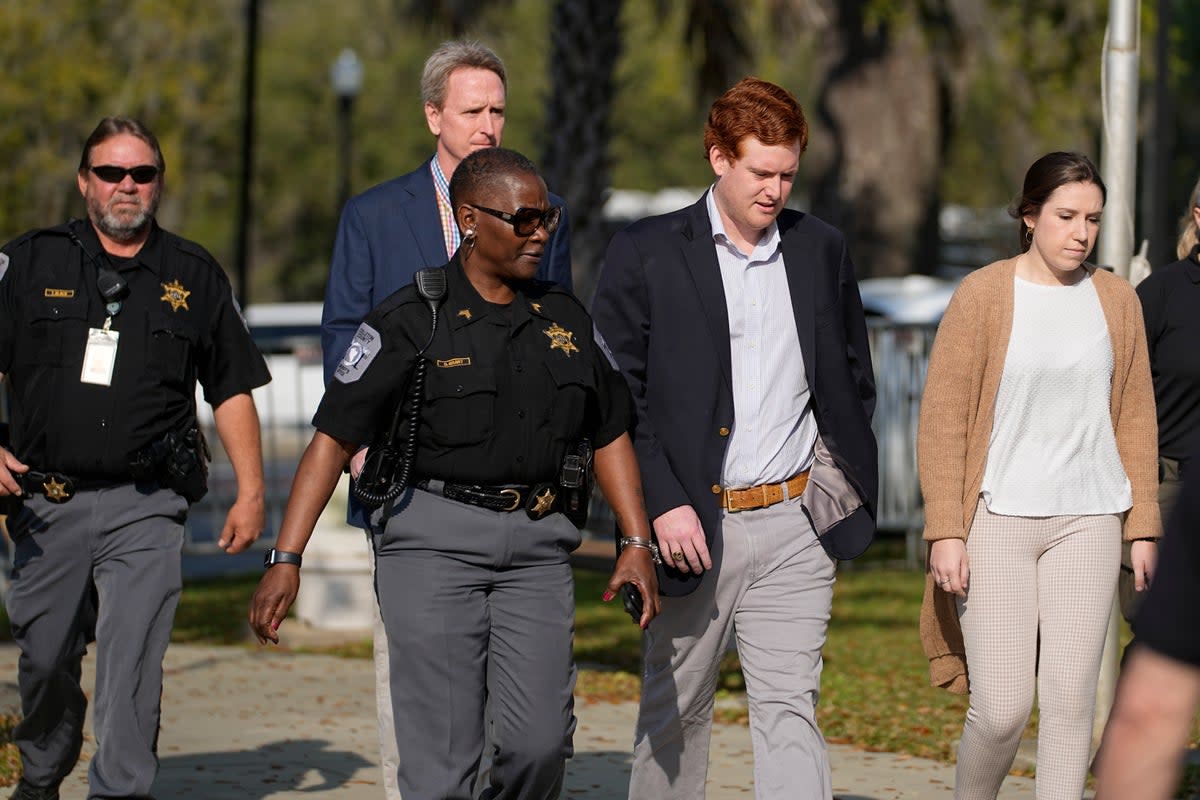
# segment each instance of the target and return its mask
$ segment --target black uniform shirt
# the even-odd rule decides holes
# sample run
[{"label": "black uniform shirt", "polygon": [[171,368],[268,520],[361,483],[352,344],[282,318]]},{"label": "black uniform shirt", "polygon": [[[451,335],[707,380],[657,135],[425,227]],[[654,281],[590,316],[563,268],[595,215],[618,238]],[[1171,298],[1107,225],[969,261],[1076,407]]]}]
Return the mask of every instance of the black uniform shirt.
[{"label": "black uniform shirt", "polygon": [[[595,343],[591,318],[576,298],[558,285],[533,281],[520,288],[511,304],[501,307],[482,300],[456,260],[447,265],[448,292],[440,308],[437,333],[425,356],[427,368],[414,477],[492,485],[548,482],[556,479],[568,443],[587,435],[598,449],[618,438],[631,425],[631,401],[624,381]],[[333,437],[356,444],[377,444],[387,435],[417,353],[429,338],[431,320],[429,310],[411,284],[388,297],[368,315],[338,366],[314,418],[314,426]]]},{"label": "black uniform shirt", "polygon": [[[60,471],[73,477],[125,480],[131,454],[170,431],[180,429],[193,414],[196,379],[202,383],[205,398],[212,406],[270,381],[269,372],[238,311],[226,276],[211,256],[200,246],[154,226],[148,240],[135,258],[119,260],[106,255],[90,223],[79,221],[27,234],[0,248],[8,266],[0,281],[0,373],[8,375],[13,391],[12,438],[15,456],[35,469]],[[97,286],[97,261],[116,268],[130,289],[110,327],[119,333],[115,365],[109,387],[80,381],[89,329],[102,327],[108,314]]]},{"label": "black uniform shirt", "polygon": [[[1200,606],[1200,472],[1194,471],[1185,476],[1183,488],[1165,530],[1151,587],[1139,611],[1135,624],[1138,642],[1172,658],[1200,667],[1200,638],[1197,634],[1196,611]],[[1200,457],[1200,449],[1195,449],[1189,457]]]},{"label": "black uniform shirt", "polygon": [[1142,304],[1154,385],[1159,431],[1159,454],[1167,458],[1185,461],[1200,442],[1200,264],[1197,260],[1200,250],[1197,245],[1188,257],[1160,268],[1139,284],[1136,290]]}]

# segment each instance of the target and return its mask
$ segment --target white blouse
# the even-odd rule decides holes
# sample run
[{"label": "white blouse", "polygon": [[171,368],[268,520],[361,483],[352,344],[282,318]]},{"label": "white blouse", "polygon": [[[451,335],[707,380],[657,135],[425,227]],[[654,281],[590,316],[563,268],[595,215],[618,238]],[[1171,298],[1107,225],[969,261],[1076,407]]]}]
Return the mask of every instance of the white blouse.
[{"label": "white blouse", "polygon": [[1114,360],[1108,329],[1090,274],[1072,286],[1047,286],[1016,278],[1013,325],[996,402],[982,492],[988,511],[1003,515],[1029,517],[1120,513],[1132,507],[1131,486],[1119,456],[1110,413],[1110,396]]}]

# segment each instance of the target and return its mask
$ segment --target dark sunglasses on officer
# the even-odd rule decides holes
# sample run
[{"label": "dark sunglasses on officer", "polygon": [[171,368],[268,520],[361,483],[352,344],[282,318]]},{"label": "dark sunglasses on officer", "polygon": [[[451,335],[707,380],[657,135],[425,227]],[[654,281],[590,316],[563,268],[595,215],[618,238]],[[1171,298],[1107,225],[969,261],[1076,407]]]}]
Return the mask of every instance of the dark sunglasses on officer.
[{"label": "dark sunglasses on officer", "polygon": [[157,177],[159,173],[158,167],[151,165],[141,165],[128,168],[114,165],[101,165],[97,166],[90,166],[89,170],[105,183],[118,184],[122,182],[126,175],[130,175],[136,184],[147,184],[153,182]]},{"label": "dark sunglasses on officer", "polygon": [[530,207],[520,207],[513,214],[473,204],[467,204],[477,210],[494,216],[510,224],[518,236],[525,237],[532,236],[539,227],[543,227],[548,234],[552,234],[558,227],[561,215],[561,207],[556,206],[548,208],[544,211]]}]

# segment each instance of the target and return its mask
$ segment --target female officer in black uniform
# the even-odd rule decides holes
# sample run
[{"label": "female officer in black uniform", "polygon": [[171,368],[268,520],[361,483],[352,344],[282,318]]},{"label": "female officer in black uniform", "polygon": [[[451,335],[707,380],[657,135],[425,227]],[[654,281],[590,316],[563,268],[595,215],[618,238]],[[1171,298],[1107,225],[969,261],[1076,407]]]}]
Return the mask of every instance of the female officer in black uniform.
[{"label": "female officer in black uniform", "polygon": [[430,308],[413,285],[396,292],[368,315],[339,366],[315,417],[316,432],[298,467],[273,560],[251,602],[250,622],[261,642],[278,640],[276,630],[299,590],[299,558],[347,460],[360,443],[378,447],[392,420],[417,357],[427,361],[411,488],[373,516],[378,595],[389,642],[392,698],[401,763],[398,782],[405,800],[471,798],[485,739],[485,705],[491,704],[486,739],[491,748],[488,798],[558,798],[574,726],[572,641],[574,606],[568,555],[580,542],[579,532],[559,508],[559,472],[569,447],[584,436],[594,442],[596,476],[627,538],[604,599],[629,582],[641,593],[643,628],[659,610],[652,549],[629,427],[631,414],[626,386],[593,339],[592,322],[581,304],[564,288],[532,280],[560,210],[548,207],[546,187],[532,163],[513,151],[493,147],[468,156],[456,170],[449,190],[464,243],[445,269],[448,287],[432,340]]}]

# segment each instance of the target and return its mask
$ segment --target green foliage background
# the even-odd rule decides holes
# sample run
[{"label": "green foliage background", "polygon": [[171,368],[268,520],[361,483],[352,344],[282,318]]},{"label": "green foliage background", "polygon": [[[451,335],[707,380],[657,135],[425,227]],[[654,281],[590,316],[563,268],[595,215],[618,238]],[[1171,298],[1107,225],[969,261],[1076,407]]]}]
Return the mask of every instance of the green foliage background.
[{"label": "green foliage background", "polygon": [[[233,273],[246,0],[23,0],[0,8],[0,109],[0,240],[84,212],[72,178],[83,139],[103,114],[129,114],[143,118],[160,136],[168,164],[168,191],[159,217],[164,225],[204,244]],[[365,84],[354,110],[354,191],[410,170],[429,154],[432,144],[418,103],[418,73],[428,52],[451,32],[434,16],[413,14],[421,4],[386,0],[261,0],[250,293],[252,301],[320,299],[338,214],[335,106],[328,69],[341,48],[355,47],[365,66]],[[929,51],[950,48],[962,64],[963,100],[951,109],[954,128],[938,182],[943,200],[978,206],[1005,205],[1031,160],[1048,149],[1077,148],[1099,156],[1100,56],[1107,0],[963,0],[971,24],[952,32],[939,22],[943,3],[930,0],[747,0],[743,5],[740,32],[749,52],[746,71],[787,85],[812,112],[827,57],[821,26],[833,7],[862,6],[865,36],[914,29]],[[672,186],[704,187],[711,178],[699,144],[708,101],[697,86],[698,43],[685,37],[686,1],[625,4],[621,23],[627,41],[618,68],[611,149],[614,187],[651,190]],[[510,88],[505,144],[537,157],[542,140],[551,0],[477,3],[466,32],[492,45],[507,62]],[[1173,0],[1171,87],[1183,99],[1200,76],[1200,10],[1186,0]],[[1181,102],[1174,105],[1171,207],[1181,206],[1198,167],[1200,115]],[[816,123],[797,194],[803,197],[829,143]],[[1143,3],[1143,68],[1149,78],[1155,3]],[[863,125],[881,124],[862,108]]]}]

